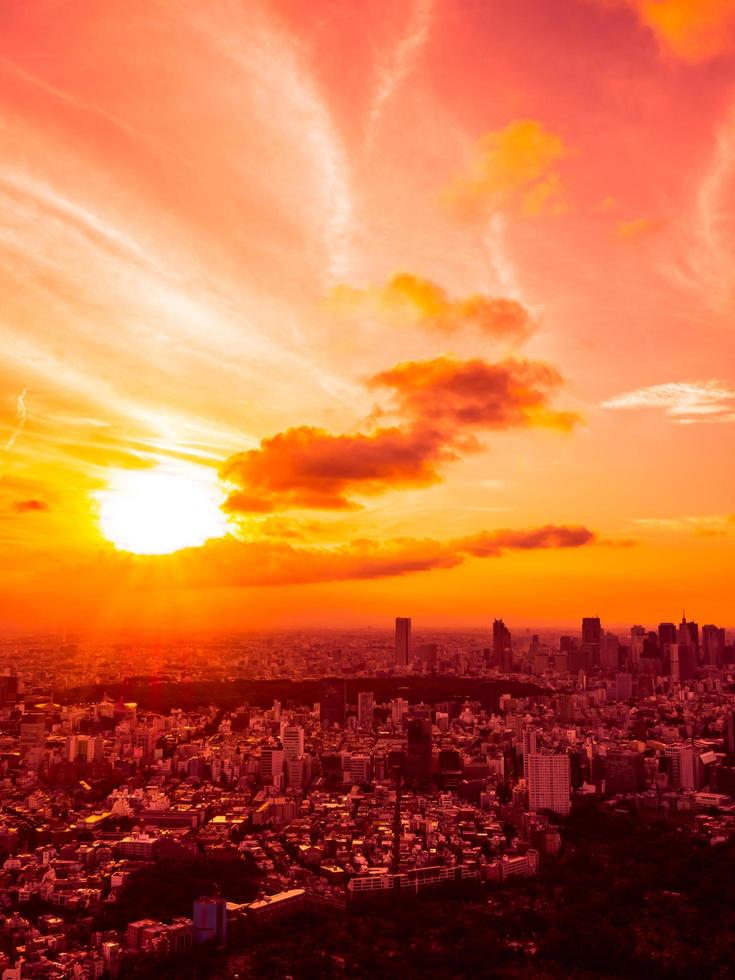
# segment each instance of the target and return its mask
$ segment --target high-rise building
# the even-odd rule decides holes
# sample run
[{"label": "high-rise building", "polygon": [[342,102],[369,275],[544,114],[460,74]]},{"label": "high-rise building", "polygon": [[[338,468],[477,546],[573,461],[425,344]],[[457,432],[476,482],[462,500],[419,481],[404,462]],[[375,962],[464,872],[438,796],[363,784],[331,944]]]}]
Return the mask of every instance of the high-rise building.
[{"label": "high-rise building", "polygon": [[693,646],[676,643],[669,645],[670,663],[671,678],[682,682],[695,678],[697,668],[695,651]]},{"label": "high-rise building", "polygon": [[358,692],[358,726],[363,729],[371,730],[373,726],[374,714],[374,696],[373,692]]},{"label": "high-rise building", "polygon": [[284,757],[286,760],[299,758],[304,755],[304,730],[302,726],[296,725],[282,724],[280,732],[281,734],[281,741],[284,752]]},{"label": "high-rise building", "polygon": [[660,650],[664,651],[666,645],[678,642],[677,641],[677,629],[674,623],[660,623],[658,629],[658,641]]},{"label": "high-rise building", "polygon": [[587,669],[599,665],[601,640],[602,636],[602,629],[599,617],[585,617],[582,621],[582,632],[581,657],[583,669]]},{"label": "high-rise building", "polygon": [[46,732],[46,715],[42,712],[28,711],[23,716],[20,725],[20,751],[21,755],[25,755],[29,750],[43,745],[45,740]]},{"label": "high-rise building", "polygon": [[522,742],[523,766],[524,779],[528,780],[528,761],[530,756],[537,753],[537,745],[538,733],[536,729],[530,728],[523,729]]},{"label": "high-rise building", "polygon": [[320,696],[320,717],[322,725],[336,725],[343,727],[345,723],[346,711],[346,680],[342,678],[326,678],[321,681]]},{"label": "high-rise building", "polygon": [[261,750],[259,765],[259,772],[261,779],[265,782],[278,786],[283,783],[283,775],[285,755],[283,748],[265,747]]},{"label": "high-rise building", "polygon": [[710,624],[702,626],[702,650],[704,663],[709,666],[720,666],[724,663],[725,649],[725,629]]},{"label": "high-rise building", "polygon": [[409,703],[407,699],[399,697],[391,700],[391,722],[396,727],[400,727],[408,713],[409,709]]},{"label": "high-rise building", "polygon": [[407,731],[406,768],[406,782],[409,788],[416,790],[430,789],[431,783],[432,755],[432,722],[428,719],[414,719],[409,719]]},{"label": "high-rise building", "polygon": [[512,650],[512,637],[510,631],[505,625],[502,619],[495,619],[493,623],[493,656],[494,664],[502,669],[504,661],[507,659],[506,652]]},{"label": "high-rise building", "polygon": [[644,655],[647,633],[645,627],[638,625],[633,625],[630,632],[631,636],[630,663],[633,665],[638,665],[642,656]]},{"label": "high-rise building", "polygon": [[200,944],[214,940],[219,945],[225,945],[227,937],[227,904],[225,899],[220,897],[195,899],[193,909],[193,917],[194,939],[195,943]]},{"label": "high-rise building", "polygon": [[582,621],[582,644],[599,644],[602,632],[600,617],[585,617]]},{"label": "high-rise building", "polygon": [[410,663],[411,655],[411,618],[397,617],[395,621],[395,662],[397,667],[406,667]]},{"label": "high-rise building", "polygon": [[688,743],[686,744],[666,746],[664,750],[664,755],[669,761],[671,782],[673,787],[688,790],[695,790],[695,766],[694,749],[692,745]]},{"label": "high-rise building", "polygon": [[528,756],[528,780],[529,806],[532,811],[550,810],[564,816],[569,815],[571,808],[570,795],[571,775],[569,755],[565,754],[533,753]]},{"label": "high-rise building", "polygon": [[599,663],[602,668],[610,670],[619,668],[619,637],[608,632],[601,636],[599,651]]},{"label": "high-rise building", "polygon": [[724,743],[725,752],[729,755],[735,755],[735,709],[730,708],[727,712],[725,716]]}]

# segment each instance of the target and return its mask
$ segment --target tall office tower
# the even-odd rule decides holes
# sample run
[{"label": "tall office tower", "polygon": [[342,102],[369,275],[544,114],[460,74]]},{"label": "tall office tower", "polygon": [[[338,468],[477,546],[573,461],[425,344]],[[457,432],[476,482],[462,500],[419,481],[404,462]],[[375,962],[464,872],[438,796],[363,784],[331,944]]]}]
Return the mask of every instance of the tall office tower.
[{"label": "tall office tower", "polygon": [[582,621],[582,642],[585,644],[599,644],[601,639],[602,632],[601,623],[599,617],[585,617]]},{"label": "tall office tower", "polygon": [[495,619],[493,623],[493,657],[495,666],[502,666],[505,652],[512,649],[512,637],[510,631],[505,625],[502,619]]},{"label": "tall office tower", "polygon": [[617,669],[619,665],[619,638],[611,633],[607,633],[600,639],[600,647],[599,664],[604,669]]},{"label": "tall office tower", "polygon": [[18,679],[16,675],[4,674],[0,676],[0,706],[7,704],[15,704],[18,694]]},{"label": "tall office tower", "polygon": [[699,629],[698,624],[692,622],[688,622],[684,615],[677,631],[677,641],[680,646],[688,646],[693,648],[697,653],[699,646]]},{"label": "tall office tower", "polygon": [[304,730],[302,726],[296,725],[282,724],[280,729],[281,741],[283,747],[285,759],[287,760],[299,758],[304,755]]},{"label": "tall office tower", "polygon": [[644,627],[639,625],[634,625],[631,629],[631,638],[630,659],[632,665],[638,665],[641,657],[644,653],[647,633]]},{"label": "tall office tower", "polygon": [[29,711],[24,714],[20,723],[20,753],[22,756],[32,749],[44,745],[46,734],[46,715],[42,712]]},{"label": "tall office tower", "polygon": [[658,629],[658,635],[659,649],[663,652],[666,644],[677,643],[677,629],[674,623],[660,623]]},{"label": "tall office tower", "polygon": [[669,760],[672,786],[686,790],[695,790],[695,766],[694,749],[692,745],[688,744],[666,746],[664,750],[665,757]]},{"label": "tall office tower", "polygon": [[694,678],[697,670],[696,655],[692,646],[674,643],[669,646],[670,660],[670,671],[672,679],[683,682]]},{"label": "tall office tower", "polygon": [[321,681],[320,692],[320,718],[322,725],[336,725],[343,727],[345,723],[346,711],[346,680],[342,678],[326,678]]},{"label": "tall office tower", "polygon": [[409,788],[416,790],[422,790],[429,789],[431,785],[432,752],[432,722],[427,719],[410,719],[407,728],[406,773],[406,781]]},{"label": "tall office tower", "polygon": [[588,669],[599,664],[600,648],[602,633],[601,623],[599,617],[585,617],[582,621],[582,639],[581,650],[583,663],[584,667]]},{"label": "tall office tower", "polygon": [[269,782],[277,786],[283,782],[283,774],[285,754],[282,748],[264,747],[261,751],[259,765],[259,774],[261,779],[265,782]]},{"label": "tall office tower", "polygon": [[537,749],[538,733],[536,729],[528,728],[523,730],[522,741],[523,767],[524,778],[528,781],[528,761],[530,756],[537,753]]},{"label": "tall office tower", "polygon": [[374,714],[374,696],[373,692],[358,692],[358,726],[361,728],[371,730],[373,726]]},{"label": "tall office tower", "polygon": [[528,764],[528,776],[529,808],[533,811],[549,810],[566,817],[571,811],[570,793],[571,777],[570,761],[568,754],[534,753],[529,755]]},{"label": "tall office tower", "polygon": [[735,709],[730,708],[727,712],[725,718],[724,741],[724,746],[725,752],[729,755],[735,755]]},{"label": "tall office tower", "polygon": [[391,721],[394,726],[398,727],[402,724],[403,720],[407,715],[409,710],[409,703],[407,699],[399,698],[392,699],[391,704]]},{"label": "tall office tower", "polygon": [[702,642],[703,660],[706,665],[719,667],[724,663],[725,647],[725,629],[709,624],[702,627]]},{"label": "tall office tower", "polygon": [[395,622],[396,634],[395,640],[396,666],[401,667],[405,667],[410,663],[411,653],[411,619],[407,618],[397,617]]},{"label": "tall office tower", "polygon": [[202,898],[195,900],[193,908],[193,936],[195,944],[200,944],[214,940],[219,945],[225,945],[227,936],[227,904],[225,899],[220,897]]}]

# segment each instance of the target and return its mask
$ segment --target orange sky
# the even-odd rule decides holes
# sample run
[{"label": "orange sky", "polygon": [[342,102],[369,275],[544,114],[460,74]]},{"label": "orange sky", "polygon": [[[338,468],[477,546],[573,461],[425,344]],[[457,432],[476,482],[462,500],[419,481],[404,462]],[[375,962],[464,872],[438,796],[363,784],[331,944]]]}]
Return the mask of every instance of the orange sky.
[{"label": "orange sky", "polygon": [[[418,625],[575,622],[585,613],[612,622],[656,623],[685,611],[701,621],[732,625],[735,390],[735,0],[272,0],[176,0],[27,0],[0,7],[0,628],[251,627],[380,623],[411,614]],[[146,555],[162,521],[182,546],[209,532],[217,537],[170,554]],[[200,489],[217,513],[199,512]],[[149,513],[147,486],[164,510]]]}]

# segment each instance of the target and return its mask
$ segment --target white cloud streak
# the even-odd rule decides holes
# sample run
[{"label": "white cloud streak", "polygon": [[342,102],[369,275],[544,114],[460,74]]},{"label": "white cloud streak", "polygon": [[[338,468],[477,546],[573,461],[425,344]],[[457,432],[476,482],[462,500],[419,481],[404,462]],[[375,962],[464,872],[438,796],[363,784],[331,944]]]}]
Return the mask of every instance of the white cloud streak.
[{"label": "white cloud streak", "polygon": [[699,381],[664,383],[627,392],[607,400],[601,404],[601,408],[616,410],[643,409],[660,409],[673,420],[681,424],[693,424],[699,422],[735,422],[735,387],[715,379]]}]

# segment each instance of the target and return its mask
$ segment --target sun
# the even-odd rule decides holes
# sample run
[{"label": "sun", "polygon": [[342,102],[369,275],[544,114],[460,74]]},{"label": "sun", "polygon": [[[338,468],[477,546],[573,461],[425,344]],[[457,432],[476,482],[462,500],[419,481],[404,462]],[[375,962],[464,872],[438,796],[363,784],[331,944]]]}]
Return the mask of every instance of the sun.
[{"label": "sun", "polygon": [[221,505],[224,495],[218,484],[215,471],[208,467],[179,463],[167,463],[150,470],[135,471],[117,470],[110,475],[107,489],[96,492],[99,509],[99,522],[102,533],[117,549],[143,555],[159,555],[201,545],[209,539],[223,536],[229,529]]}]

